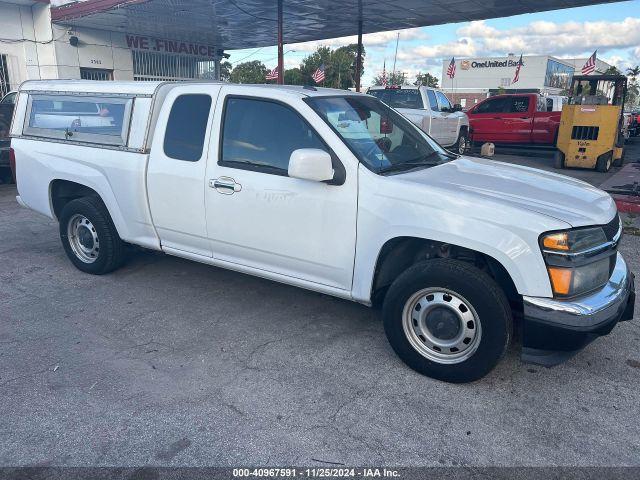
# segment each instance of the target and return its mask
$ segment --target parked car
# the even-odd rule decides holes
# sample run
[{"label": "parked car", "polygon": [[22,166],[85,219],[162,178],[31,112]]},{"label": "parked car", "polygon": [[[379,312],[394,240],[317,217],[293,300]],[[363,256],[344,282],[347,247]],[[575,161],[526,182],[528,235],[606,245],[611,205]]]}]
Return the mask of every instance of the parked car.
[{"label": "parked car", "polygon": [[[88,274],[108,274],[124,263],[127,243],[309,289],[367,305],[382,303],[385,332],[393,348],[405,363],[422,374],[450,382],[472,382],[491,371],[511,343],[514,309],[523,319],[523,358],[550,366],[570,356],[594,338],[609,332],[619,321],[632,319],[635,297],[633,276],[617,249],[623,229],[611,196],[581,181],[543,171],[452,154],[401,115],[374,97],[340,90],[203,83],[44,81],[23,84],[12,129],[20,204],[59,221],[60,238],[71,263]],[[114,119],[121,131],[106,127],[65,137],[62,128],[40,127],[50,122],[33,113],[34,103],[64,97],[70,111],[76,111],[89,95],[106,108],[120,112]]]},{"label": "parked car", "polygon": [[16,91],[10,91],[12,92],[8,92],[5,96],[4,95],[0,101],[0,104],[11,104],[11,105],[15,104],[17,93]]},{"label": "parked car", "polygon": [[381,100],[388,105],[397,110],[442,145],[457,153],[464,153],[468,147],[469,122],[460,105],[452,105],[446,95],[441,90],[423,86],[395,86],[391,87],[375,86],[369,88],[367,93]]},{"label": "parked car", "polygon": [[[544,103],[547,112],[557,111],[560,112],[562,111],[564,105],[568,104],[568,97],[559,95],[546,95],[541,97],[539,101]],[[539,107],[542,108],[542,103]]]},{"label": "parked car", "polygon": [[470,125],[472,141],[481,143],[488,142],[499,144],[520,144],[555,145],[562,111],[547,111],[547,103],[544,97],[537,94],[508,94],[493,96],[477,104],[467,112]]},{"label": "parked car", "polygon": [[14,105],[9,103],[0,103],[0,183],[8,183],[12,181],[12,175],[10,165],[10,137],[9,137],[11,121],[14,109]]}]

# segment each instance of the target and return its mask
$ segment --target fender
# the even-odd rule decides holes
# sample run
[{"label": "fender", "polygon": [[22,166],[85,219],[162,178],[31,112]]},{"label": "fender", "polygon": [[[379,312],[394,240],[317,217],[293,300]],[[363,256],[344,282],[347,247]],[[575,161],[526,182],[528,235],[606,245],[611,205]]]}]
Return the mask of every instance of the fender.
[{"label": "fender", "polygon": [[[357,301],[367,304],[371,302],[371,293],[377,262],[384,245],[392,239],[400,237],[410,237],[440,242],[463,247],[490,257],[499,263],[510,276],[519,294],[540,297],[551,297],[552,293],[548,274],[538,243],[540,232],[571,228],[568,223],[531,210],[526,210],[500,200],[484,197],[480,203],[474,195],[459,189],[452,190],[435,179],[427,189],[415,181],[405,181],[398,177],[379,177],[360,168],[360,195],[358,218],[357,239],[352,298]],[[437,179],[437,170],[421,172],[426,178]],[[447,177],[451,172],[447,171],[441,174]],[[512,218],[518,218],[518,222],[513,223]]]},{"label": "fender", "polygon": [[[95,191],[103,201],[121,238],[127,242],[158,250],[161,244],[155,233],[147,205],[145,180],[147,155],[130,152],[119,152],[116,156],[112,150],[98,149],[75,145],[67,145],[51,142],[40,142],[32,140],[14,139],[14,147],[18,161],[17,177],[21,201],[30,208],[57,221],[53,208],[50,188],[55,180],[63,180],[73,182],[87,187]],[[69,155],[69,149],[79,149],[73,155]],[[93,162],[81,161],[80,158],[91,158]],[[28,148],[23,148],[23,142],[29,142]],[[23,177],[23,173],[29,175],[28,179]],[[96,161],[95,156],[101,157]]]}]

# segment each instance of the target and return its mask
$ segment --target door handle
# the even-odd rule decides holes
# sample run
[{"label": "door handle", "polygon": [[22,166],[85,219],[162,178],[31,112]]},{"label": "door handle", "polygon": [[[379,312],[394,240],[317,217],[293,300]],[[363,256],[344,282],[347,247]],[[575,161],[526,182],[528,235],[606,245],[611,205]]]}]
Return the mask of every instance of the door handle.
[{"label": "door handle", "polygon": [[227,195],[231,195],[242,190],[242,184],[236,183],[234,179],[229,177],[221,177],[217,179],[213,179],[209,181],[209,187],[216,189],[219,193]]}]

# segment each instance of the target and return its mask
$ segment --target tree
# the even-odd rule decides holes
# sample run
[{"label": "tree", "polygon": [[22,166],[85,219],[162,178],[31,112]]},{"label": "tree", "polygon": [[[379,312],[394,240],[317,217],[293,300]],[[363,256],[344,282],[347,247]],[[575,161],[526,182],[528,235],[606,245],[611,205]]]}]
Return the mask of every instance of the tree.
[{"label": "tree", "polygon": [[239,64],[234,67],[230,74],[230,81],[233,83],[256,84],[262,84],[266,83],[267,68],[262,62],[258,60],[244,62]]},{"label": "tree", "polygon": [[223,61],[220,65],[220,80],[225,81],[229,81],[231,75],[232,67],[231,63],[227,61]]},{"label": "tree", "polygon": [[614,66],[610,66],[604,73],[606,75],[620,75],[622,74],[618,68]]},{"label": "tree", "polygon": [[284,79],[284,83],[288,85],[305,85],[304,78],[300,68],[296,67],[296,68],[285,70]]},{"label": "tree", "polygon": [[438,88],[438,80],[439,79],[427,72],[423,74],[419,72],[416,77],[416,82],[415,80],[414,85],[419,86],[425,86],[434,88]]},{"label": "tree", "polygon": [[[332,51],[329,47],[323,46],[318,47],[316,51],[302,60],[300,67],[300,72],[302,79],[302,83],[308,85],[315,85],[312,76],[320,66],[325,65],[325,79],[321,86],[346,89],[355,87],[355,65],[357,53],[357,45],[351,44]],[[363,59],[365,54],[363,50]]]},{"label": "tree", "polygon": [[[386,76],[386,85],[406,85],[407,83],[406,74],[403,72],[388,72]],[[383,75],[379,73],[379,75],[375,77],[373,81],[373,85],[380,86],[378,85],[383,85],[384,81]]]},{"label": "tree", "polygon": [[627,68],[626,73],[627,76],[631,77],[632,81],[632,82],[636,82],[638,76],[640,76],[640,66],[634,66],[636,67]]}]

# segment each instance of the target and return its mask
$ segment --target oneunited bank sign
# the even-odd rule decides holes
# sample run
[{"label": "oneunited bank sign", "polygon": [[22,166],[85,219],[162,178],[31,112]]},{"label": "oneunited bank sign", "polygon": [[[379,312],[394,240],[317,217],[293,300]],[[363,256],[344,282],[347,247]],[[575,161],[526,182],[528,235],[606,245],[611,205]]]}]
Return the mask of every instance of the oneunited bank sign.
[{"label": "oneunited bank sign", "polygon": [[216,52],[216,48],[212,46],[194,43],[173,40],[161,39],[137,35],[126,35],[126,42],[129,49],[136,50],[149,51],[153,52],[178,54],[205,57],[214,57]]},{"label": "oneunited bank sign", "polygon": [[[481,61],[463,60],[461,63],[461,68],[464,70],[474,69],[495,68],[500,68],[517,67],[519,59],[513,59],[509,58],[504,60],[487,60]],[[523,60],[523,67],[525,64]]]}]

